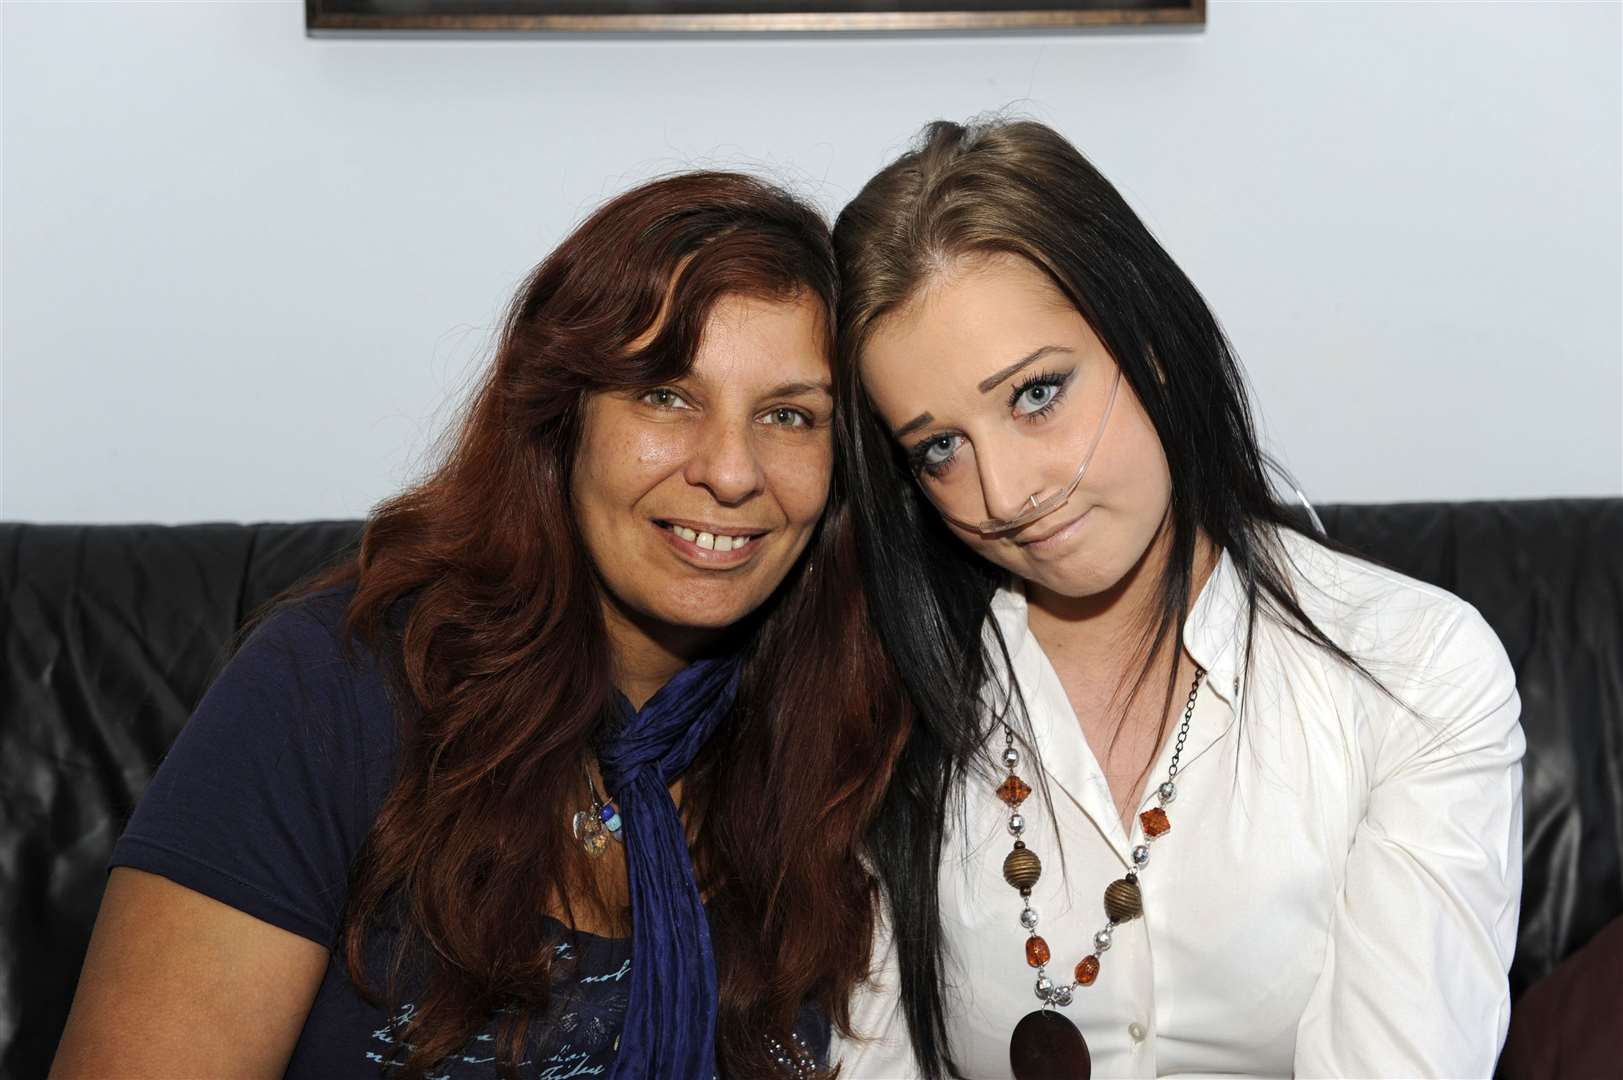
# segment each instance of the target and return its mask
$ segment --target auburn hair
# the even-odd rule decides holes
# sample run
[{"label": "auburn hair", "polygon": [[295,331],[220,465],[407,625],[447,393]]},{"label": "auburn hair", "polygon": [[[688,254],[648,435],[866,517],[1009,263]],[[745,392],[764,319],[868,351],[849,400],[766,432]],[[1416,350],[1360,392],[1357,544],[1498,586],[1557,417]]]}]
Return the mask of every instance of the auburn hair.
[{"label": "auburn hair", "polygon": [[[498,1062],[510,1076],[549,1003],[557,932],[543,924],[543,911],[570,911],[569,888],[583,857],[562,808],[583,789],[581,761],[612,707],[615,691],[599,581],[570,512],[570,480],[587,394],[664,385],[689,370],[712,307],[727,295],[819,302],[831,351],[837,281],[827,227],[817,212],[767,182],[731,172],[692,172],[645,184],[602,205],[536,268],[514,297],[492,363],[436,471],[371,514],[357,557],[316,584],[354,584],[343,632],[393,662],[402,725],[395,781],[353,868],[341,945],[351,978],[364,993],[398,1002],[399,975],[409,967],[418,1005],[398,1036],[405,1076],[420,1076],[497,1017]],[[725,1075],[759,1077],[775,1071],[765,1036],[787,1045],[800,1006],[818,1004],[838,1029],[849,1032],[848,993],[867,973],[877,886],[858,855],[907,732],[907,705],[870,624],[860,588],[852,519],[837,469],[828,504],[806,555],[740,635],[744,676],[729,716],[684,778],[683,798],[700,885],[706,896],[720,981],[716,1060]],[[400,935],[381,995],[364,946],[385,928]]]}]

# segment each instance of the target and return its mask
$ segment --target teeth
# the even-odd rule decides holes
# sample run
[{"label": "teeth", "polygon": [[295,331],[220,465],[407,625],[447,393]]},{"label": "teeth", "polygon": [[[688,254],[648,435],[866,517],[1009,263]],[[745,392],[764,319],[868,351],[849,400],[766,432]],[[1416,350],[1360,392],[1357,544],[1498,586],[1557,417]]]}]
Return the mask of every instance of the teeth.
[{"label": "teeth", "polygon": [[698,532],[680,525],[672,525],[668,526],[675,535],[702,548],[719,552],[735,551],[750,543],[753,537],[747,536],[731,536],[723,534],[714,534],[707,532]]}]

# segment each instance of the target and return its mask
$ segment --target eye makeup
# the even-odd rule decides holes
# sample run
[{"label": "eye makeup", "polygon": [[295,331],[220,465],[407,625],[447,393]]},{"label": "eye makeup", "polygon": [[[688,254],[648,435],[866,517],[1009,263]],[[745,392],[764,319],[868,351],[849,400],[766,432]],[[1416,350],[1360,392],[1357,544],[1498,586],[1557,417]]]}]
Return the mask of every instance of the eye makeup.
[{"label": "eye makeup", "polygon": [[[1007,405],[1015,420],[1032,421],[1046,419],[1065,395],[1077,370],[1073,367],[1064,371],[1044,371],[1033,374],[1014,385],[1008,394]],[[940,432],[915,443],[907,452],[908,465],[913,472],[937,479],[943,476],[956,458],[963,436],[956,432]],[[931,460],[931,455],[945,452],[947,456],[938,460]]]}]

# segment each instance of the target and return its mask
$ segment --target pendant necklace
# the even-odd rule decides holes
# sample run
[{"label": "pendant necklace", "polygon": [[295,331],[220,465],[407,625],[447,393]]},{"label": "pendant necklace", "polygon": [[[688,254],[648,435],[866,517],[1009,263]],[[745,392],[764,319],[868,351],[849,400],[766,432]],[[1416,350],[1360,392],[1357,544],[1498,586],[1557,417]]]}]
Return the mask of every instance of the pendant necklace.
[{"label": "pendant necklace", "polygon": [[583,771],[587,780],[592,802],[588,809],[575,812],[571,820],[573,834],[586,852],[594,858],[602,855],[607,848],[610,839],[623,842],[622,820],[615,802],[604,797],[598,790],[590,769],[583,760]]},{"label": "pendant necklace", "polygon": [[1035,994],[1043,1005],[1020,1020],[1011,1035],[1009,1050],[1011,1070],[1016,1080],[1090,1080],[1091,1055],[1079,1027],[1057,1010],[1071,1005],[1076,990],[1093,985],[1100,972],[1100,956],[1110,948],[1114,928],[1143,914],[1139,875],[1149,863],[1151,843],[1172,829],[1165,808],[1176,796],[1175,780],[1201,683],[1206,673],[1197,665],[1166,779],[1156,790],[1158,805],[1138,815],[1147,841],[1131,849],[1132,870],[1105,888],[1103,900],[1107,924],[1093,936],[1093,951],[1076,964],[1071,982],[1058,985],[1046,972],[1052,954],[1048,942],[1036,932],[1039,914],[1030,906],[1031,891],[1041,877],[1041,860],[1021,839],[1026,823],[1018,809],[1033,791],[1014,771],[1020,760],[1012,729],[1005,723],[1006,745],[1001,758],[1009,773],[995,793],[1011,810],[1007,830],[1015,837],[1013,848],[1003,863],[1003,877],[1020,894],[1024,906],[1018,920],[1028,935],[1025,946],[1026,962],[1037,971]]}]

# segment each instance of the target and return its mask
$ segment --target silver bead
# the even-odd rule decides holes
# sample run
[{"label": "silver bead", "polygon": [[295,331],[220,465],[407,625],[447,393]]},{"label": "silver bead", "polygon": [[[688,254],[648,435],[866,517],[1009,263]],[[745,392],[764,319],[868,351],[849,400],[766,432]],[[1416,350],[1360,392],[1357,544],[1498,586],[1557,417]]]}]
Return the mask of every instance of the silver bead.
[{"label": "silver bead", "polygon": [[1106,951],[1110,948],[1112,941],[1112,932],[1108,927],[1101,930],[1094,935],[1094,943],[1096,952],[1102,952]]},{"label": "silver bead", "polygon": [[1176,793],[1176,788],[1174,783],[1170,780],[1162,783],[1159,787],[1157,792],[1160,803],[1164,805],[1174,801]]},{"label": "silver bead", "polygon": [[1038,915],[1036,911],[1028,906],[1020,913],[1020,923],[1025,929],[1034,930],[1038,924]]},{"label": "silver bead", "polygon": [[1050,1000],[1054,988],[1052,980],[1045,975],[1039,975],[1036,981],[1035,988],[1035,994],[1038,999],[1046,1002]]},{"label": "silver bead", "polygon": [[1024,816],[1018,813],[1011,814],[1008,824],[1008,831],[1015,836],[1019,836],[1023,833],[1025,826]]},{"label": "silver bead", "polygon": [[1141,868],[1149,862],[1150,852],[1148,845],[1136,845],[1132,851],[1132,860],[1135,866]]},{"label": "silver bead", "polygon": [[1073,1000],[1073,992],[1071,988],[1067,987],[1061,987],[1054,990],[1049,999],[1051,1003],[1057,1007],[1065,1007],[1070,1005]]},{"label": "silver bead", "polygon": [[1019,752],[1012,745],[1004,749],[1002,753],[1002,761],[1005,766],[1012,770],[1018,765],[1020,757]]}]

